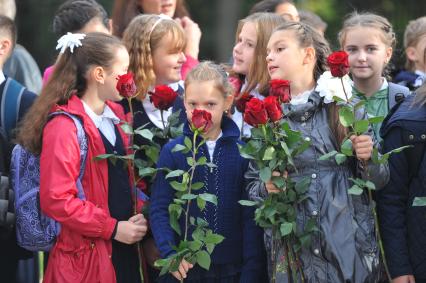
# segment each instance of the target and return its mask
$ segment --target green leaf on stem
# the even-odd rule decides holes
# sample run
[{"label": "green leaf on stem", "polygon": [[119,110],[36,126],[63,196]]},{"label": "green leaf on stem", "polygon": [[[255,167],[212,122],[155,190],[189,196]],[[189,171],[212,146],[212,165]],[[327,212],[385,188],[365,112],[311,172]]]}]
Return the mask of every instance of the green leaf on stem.
[{"label": "green leaf on stem", "polygon": [[330,152],[321,156],[320,158],[319,156],[319,160],[322,161],[327,160],[334,156],[338,153],[338,152],[334,150]]},{"label": "green leaf on stem", "polygon": [[372,124],[377,124],[383,122],[384,118],[383,116],[378,116],[376,117],[372,117],[368,119],[369,123]]},{"label": "green leaf on stem", "polygon": [[342,103],[346,103],[347,101],[346,100],[342,98],[337,96],[333,96],[333,101]]},{"label": "green leaf on stem", "polygon": [[124,133],[129,135],[133,134],[133,129],[131,125],[127,123],[121,125],[121,129],[122,129]]},{"label": "green leaf on stem", "polygon": [[190,241],[189,244],[189,249],[194,252],[198,251],[202,246],[203,244],[202,242],[198,240],[193,240],[195,241]]},{"label": "green leaf on stem", "polygon": [[364,106],[365,104],[365,100],[360,100],[359,102],[354,105],[354,109],[355,111]]},{"label": "green leaf on stem", "polygon": [[176,144],[174,148],[173,147],[172,152],[177,152],[182,151],[186,149],[187,149],[184,145],[178,144]]},{"label": "green leaf on stem", "polygon": [[154,146],[150,146],[146,148],[145,151],[146,156],[150,158],[155,164],[158,160],[160,149]]},{"label": "green leaf on stem", "polygon": [[211,231],[208,231],[206,234],[205,240],[204,238],[205,243],[216,244],[217,244],[221,243],[224,239],[225,238],[221,235],[212,233]]},{"label": "green leaf on stem", "polygon": [[192,165],[193,167],[195,163],[193,158],[191,157],[187,157],[186,160],[187,160],[187,164],[192,167]]},{"label": "green leaf on stem", "polygon": [[116,158],[116,155],[114,154],[103,154],[99,155],[95,157],[94,158],[95,161],[106,159],[112,158]]},{"label": "green leaf on stem", "polygon": [[192,142],[190,138],[186,136],[185,135],[184,143],[187,148],[187,149],[192,150]]},{"label": "green leaf on stem", "polygon": [[198,197],[196,196],[198,195],[190,194],[185,194],[181,196],[181,199],[186,200],[192,200]]},{"label": "green leaf on stem", "polygon": [[374,164],[383,164],[387,162],[391,154],[398,153],[408,148],[414,147],[411,145],[406,145],[408,146],[403,146],[392,150],[386,153],[381,155],[379,153],[377,148],[373,148],[372,160]]},{"label": "green leaf on stem", "polygon": [[259,173],[261,180],[266,183],[267,182],[271,180],[272,173],[270,168],[269,167],[265,167],[261,169]]},{"label": "green leaf on stem", "polygon": [[275,156],[276,152],[275,154],[275,148],[271,146],[270,146],[265,150],[264,155],[262,160],[272,160]]},{"label": "green leaf on stem", "polygon": [[143,178],[144,177],[148,176],[152,176],[156,173],[157,169],[156,168],[146,167],[144,168],[139,168],[138,173],[139,177]]},{"label": "green leaf on stem", "polygon": [[271,179],[273,183],[276,187],[280,189],[284,189],[286,184],[286,179],[284,177],[278,176],[272,176],[272,178]]},{"label": "green leaf on stem", "polygon": [[363,134],[368,131],[369,123],[369,121],[367,120],[357,120],[359,121],[355,121],[354,125],[354,129],[357,135],[359,135]]},{"label": "green leaf on stem", "polygon": [[363,193],[363,189],[357,185],[356,184],[352,186],[348,191],[349,194],[356,195],[361,195]]},{"label": "green leaf on stem", "polygon": [[415,197],[413,202],[413,206],[426,206],[426,197]]},{"label": "green leaf on stem", "polygon": [[191,189],[195,191],[196,190],[198,190],[204,187],[205,184],[202,182],[198,182],[194,183],[191,185]]},{"label": "green leaf on stem", "polygon": [[353,112],[351,108],[346,106],[344,106],[339,109],[339,119],[341,124],[345,127],[351,127],[355,120],[355,117]]},{"label": "green leaf on stem", "polygon": [[170,181],[170,185],[173,186],[171,187],[177,191],[182,192],[186,191],[186,189],[187,189],[185,185],[181,183],[176,181],[172,181],[171,183]]},{"label": "green leaf on stem", "polygon": [[347,156],[353,156],[353,152],[352,141],[349,139],[347,139],[342,143],[341,148],[341,153],[342,153]]},{"label": "green leaf on stem", "polygon": [[180,176],[184,174],[186,172],[182,170],[175,170],[170,172],[165,176],[166,179]]},{"label": "green leaf on stem", "polygon": [[253,201],[245,200],[241,200],[237,202],[239,203],[239,204],[243,206],[256,206],[257,204],[257,202]]},{"label": "green leaf on stem", "polygon": [[338,165],[342,164],[346,161],[347,157],[347,156],[341,153],[337,153],[335,156],[335,160]]},{"label": "green leaf on stem", "polygon": [[375,184],[374,183],[370,181],[366,181],[365,183],[365,187],[371,190],[375,190],[376,188]]},{"label": "green leaf on stem", "polygon": [[292,223],[285,222],[280,225],[280,232],[282,237],[284,237],[288,235],[292,232],[293,228],[293,227]]},{"label": "green leaf on stem", "polygon": [[196,255],[196,262],[203,268],[207,270],[209,270],[211,262],[211,260],[210,255],[206,252],[208,251],[200,250],[202,251],[198,251]]},{"label": "green leaf on stem", "polygon": [[200,157],[197,161],[197,165],[203,165],[207,164],[207,158],[204,156]]},{"label": "green leaf on stem", "polygon": [[203,199],[199,197],[198,196],[196,200],[197,204],[197,205],[200,210],[204,210],[206,206],[206,201]]},{"label": "green leaf on stem", "polygon": [[295,183],[295,188],[296,192],[300,195],[306,193],[309,188],[311,182],[311,178],[307,177],[305,178],[304,178],[300,181]]},{"label": "green leaf on stem", "polygon": [[135,133],[136,134],[143,137],[144,138],[149,140],[152,141],[152,140],[154,136],[154,135],[150,130],[146,129],[142,129],[140,130],[136,130]]},{"label": "green leaf on stem", "polygon": [[217,206],[217,196],[212,194],[206,193],[202,193],[204,194],[199,194],[198,197],[206,201],[207,202],[213,203],[213,204]]},{"label": "green leaf on stem", "polygon": [[208,253],[211,254],[213,251],[215,247],[215,244],[206,243],[206,248]]}]

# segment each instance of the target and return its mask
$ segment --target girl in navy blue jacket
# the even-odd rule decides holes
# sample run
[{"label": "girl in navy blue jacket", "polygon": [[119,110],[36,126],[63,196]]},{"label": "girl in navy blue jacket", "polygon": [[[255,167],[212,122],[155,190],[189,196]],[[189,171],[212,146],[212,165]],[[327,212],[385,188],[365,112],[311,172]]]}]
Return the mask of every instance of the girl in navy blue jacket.
[{"label": "girl in navy blue jacket", "polygon": [[[205,110],[212,114],[212,127],[202,135],[208,140],[200,149],[200,154],[205,156],[217,166],[213,168],[206,166],[198,166],[194,175],[194,182],[204,182],[204,188],[205,192],[216,195],[218,200],[218,206],[208,205],[202,213],[193,201],[191,205],[191,216],[204,218],[209,224],[209,228],[225,237],[224,241],[215,247],[212,257],[212,263],[209,271],[190,264],[183,259],[178,271],[160,278],[160,282],[176,282],[184,277],[186,282],[264,282],[265,258],[262,237],[262,230],[254,224],[254,208],[240,206],[238,201],[242,199],[249,199],[244,188],[244,174],[248,166],[248,161],[240,156],[238,147],[239,139],[239,130],[236,124],[224,114],[232,105],[232,88],[227,79],[226,74],[222,68],[210,62],[204,62],[192,70],[188,75],[185,82],[185,93],[184,102],[189,121],[195,108]],[[163,173],[158,173],[153,189],[150,215],[153,234],[162,258],[166,258],[174,253],[173,247],[179,243],[179,237],[170,226],[168,208],[174,197],[174,191]],[[192,133],[187,122],[184,128],[184,135],[170,142],[163,147],[157,166],[161,168],[166,167],[172,170],[189,170],[186,159],[190,155],[172,151],[177,144],[184,144],[184,136],[192,137]]]},{"label": "girl in navy blue jacket", "polygon": [[384,152],[406,145],[414,145],[400,153],[391,155],[389,160],[390,180],[385,188],[377,192],[377,201],[381,233],[384,245],[386,258],[392,280],[392,283],[426,283],[426,206],[413,206],[415,197],[426,197],[426,165],[425,161],[426,123],[426,82],[416,92],[416,96],[408,96],[399,107],[394,107],[391,112],[383,123],[380,134],[384,140]]}]

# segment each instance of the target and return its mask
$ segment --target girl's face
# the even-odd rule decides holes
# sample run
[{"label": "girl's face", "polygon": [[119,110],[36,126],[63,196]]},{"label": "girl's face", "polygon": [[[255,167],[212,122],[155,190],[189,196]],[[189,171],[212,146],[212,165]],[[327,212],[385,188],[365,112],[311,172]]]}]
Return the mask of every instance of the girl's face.
[{"label": "girl's face", "polygon": [[418,71],[426,72],[426,61],[425,63],[426,57],[426,34],[419,38],[416,45],[414,46],[410,46],[406,48],[406,54],[407,58],[413,62],[414,62],[414,66],[415,70],[420,70]]},{"label": "girl's face", "polygon": [[305,48],[301,48],[293,31],[289,30],[281,30],[273,33],[271,36],[267,45],[267,58],[266,56],[268,71],[272,79],[283,79],[293,81],[299,76],[303,75],[306,55]]},{"label": "girl's face", "polygon": [[210,112],[212,116],[212,127],[203,135],[210,139],[216,139],[221,130],[221,124],[223,113],[231,107],[232,101],[232,96],[224,97],[224,94],[217,89],[214,85],[215,81],[206,81],[202,82],[193,82],[186,86],[184,102],[188,120],[191,121],[192,117],[192,113],[194,109],[204,110]]},{"label": "girl's face", "polygon": [[169,34],[161,39],[156,49],[152,51],[153,68],[156,78],[156,85],[167,84],[173,83],[181,80],[181,69],[183,64],[186,60],[183,50],[176,52],[174,51],[170,52],[170,46],[173,46],[172,38],[173,37]]},{"label": "girl's face", "polygon": [[164,14],[172,18],[173,18],[175,13],[177,0],[139,0],[139,5],[142,9],[145,15],[146,14]]},{"label": "girl's face", "polygon": [[344,41],[343,48],[349,55],[349,61],[350,71],[355,82],[361,80],[372,80],[381,79],[383,71],[386,65],[389,61],[392,55],[392,48],[386,45],[383,41],[381,31],[375,28],[365,27],[356,27],[350,29],[347,33]]},{"label": "girl's face", "polygon": [[236,44],[233,49],[233,65],[232,69],[237,73],[247,75],[248,73],[254,57],[254,51],[256,46],[257,38],[257,34],[255,24],[250,22],[244,24],[238,37],[238,40]]},{"label": "girl's face", "polygon": [[281,16],[285,19],[289,21],[299,22],[300,18],[298,12],[296,8],[293,4],[289,3],[282,3],[275,7],[275,13]]},{"label": "girl's face", "polygon": [[126,74],[128,69],[129,63],[129,55],[125,47],[119,47],[116,52],[116,57],[111,67],[105,71],[105,80],[103,85],[103,89],[99,91],[99,96],[100,94],[102,100],[106,101],[107,100],[118,101],[122,99],[122,98],[116,88],[117,80],[119,75]]}]

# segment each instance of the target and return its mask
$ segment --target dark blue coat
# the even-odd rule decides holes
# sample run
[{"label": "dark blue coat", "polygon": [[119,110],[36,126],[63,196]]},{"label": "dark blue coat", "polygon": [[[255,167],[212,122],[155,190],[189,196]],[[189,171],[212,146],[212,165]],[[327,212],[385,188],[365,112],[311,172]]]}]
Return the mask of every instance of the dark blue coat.
[{"label": "dark blue coat", "polygon": [[[222,137],[218,139],[213,156],[213,163],[218,167],[211,169],[207,166],[198,166],[194,175],[194,182],[205,182],[204,191],[216,195],[218,199],[218,207],[208,204],[205,211],[201,212],[193,201],[190,210],[191,216],[205,218],[209,224],[209,228],[225,237],[224,241],[215,247],[212,257],[212,269],[215,265],[236,266],[241,274],[240,282],[263,282],[262,277],[265,273],[265,257],[263,245],[263,230],[254,224],[254,208],[241,206],[237,201],[248,198],[244,183],[244,174],[248,165],[248,161],[240,156],[238,147],[239,129],[231,119],[224,117],[222,124]],[[179,237],[172,229],[169,223],[168,207],[174,197],[174,191],[165,178],[164,173],[159,173],[156,178],[152,192],[150,215],[150,223],[157,246],[163,259],[174,253],[172,246],[178,243]],[[182,136],[166,144],[162,149],[157,167],[166,167],[172,170],[180,169],[185,170],[189,169],[186,158],[191,155],[171,151],[178,144],[184,144],[184,136]],[[189,273],[189,280],[194,276],[198,279],[203,279],[203,271],[194,267]],[[207,148],[205,144],[200,148],[200,154],[210,160]],[[184,135],[193,137],[187,122],[184,129]],[[184,224],[181,220],[181,228],[183,232]]]},{"label": "dark blue coat", "polygon": [[[413,149],[409,149],[398,154],[394,154],[389,158],[390,180],[387,186],[382,190],[378,191],[377,198],[378,211],[380,219],[381,232],[387,261],[392,278],[413,273],[417,279],[426,279],[426,207],[413,207],[412,204],[415,197],[426,197],[426,164],[424,160],[425,154],[417,159],[421,164],[417,167],[419,172],[410,175],[410,168],[416,167],[408,151]],[[412,107],[414,96],[410,96],[397,108],[393,109],[393,114],[388,116],[381,127],[381,135],[384,140],[384,152],[409,144],[426,142],[426,106]]]}]

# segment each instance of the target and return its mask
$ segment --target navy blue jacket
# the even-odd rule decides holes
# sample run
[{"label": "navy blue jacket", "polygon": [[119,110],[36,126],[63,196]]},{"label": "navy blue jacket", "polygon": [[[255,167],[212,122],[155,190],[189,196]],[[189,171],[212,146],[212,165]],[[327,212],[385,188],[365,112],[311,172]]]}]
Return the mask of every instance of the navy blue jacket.
[{"label": "navy blue jacket", "polygon": [[[392,278],[404,275],[413,274],[418,279],[426,279],[426,207],[412,207],[414,197],[426,197],[426,164],[424,160],[424,150],[422,157],[417,160],[421,161],[417,174],[410,175],[409,168],[415,167],[412,160],[408,160],[411,155],[404,151],[400,153],[391,155],[389,160],[390,174],[390,181],[384,189],[377,192],[377,203],[382,237],[387,261]],[[414,96],[410,96],[397,108],[393,109],[394,113],[388,116],[381,127],[381,135],[384,140],[384,152],[412,143],[426,143],[426,106],[412,107]]]},{"label": "navy blue jacket", "polygon": [[[231,119],[223,116],[222,127],[222,137],[217,141],[213,156],[213,162],[217,167],[211,169],[207,166],[197,166],[194,176],[194,182],[205,182],[205,187],[200,190],[216,195],[218,199],[218,207],[208,203],[206,208],[202,213],[193,201],[191,205],[190,212],[191,216],[205,218],[213,232],[223,235],[226,239],[215,247],[212,257],[212,265],[235,265],[240,266],[241,275],[240,282],[262,282],[261,277],[264,273],[265,263],[265,257],[263,243],[263,230],[254,224],[254,208],[241,206],[237,201],[249,198],[245,189],[244,174],[248,166],[248,160],[241,157],[238,147],[239,139],[239,129]],[[172,229],[169,223],[168,205],[173,201],[175,191],[169,184],[170,179],[166,181],[164,173],[158,173],[152,191],[150,215],[150,221],[155,241],[163,259],[174,253],[172,246],[178,243],[179,237]],[[184,136],[182,136],[166,144],[162,149],[157,167],[166,167],[172,170],[180,169],[185,170],[189,169],[186,158],[191,155],[171,151],[178,144],[184,144]],[[207,148],[205,144],[200,147],[200,154],[210,160]],[[184,129],[184,135],[192,138],[192,134],[187,122]],[[180,222],[182,232],[184,228],[183,216]],[[191,280],[191,270],[187,279]]]}]

